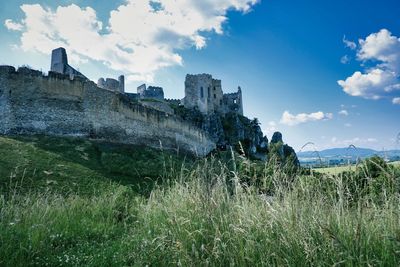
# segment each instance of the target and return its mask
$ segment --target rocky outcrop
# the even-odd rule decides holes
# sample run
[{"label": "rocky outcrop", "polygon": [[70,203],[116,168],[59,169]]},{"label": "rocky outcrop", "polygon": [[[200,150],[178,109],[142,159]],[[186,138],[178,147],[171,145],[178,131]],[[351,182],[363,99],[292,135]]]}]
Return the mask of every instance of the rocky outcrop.
[{"label": "rocky outcrop", "polygon": [[269,155],[272,160],[277,161],[287,166],[297,168],[300,164],[294,149],[290,146],[286,144],[284,144],[283,140],[282,133],[278,132],[275,132],[272,137],[271,140],[270,146]]},{"label": "rocky outcrop", "polygon": [[279,142],[283,143],[283,141],[282,134],[279,132],[274,132],[274,133],[271,139],[271,143],[274,144],[279,143]]},{"label": "rocky outcrop", "polygon": [[[229,113],[222,117],[223,127],[225,138],[226,144],[236,147],[238,149],[243,149],[246,154],[259,159],[265,159],[268,149],[268,140],[266,136],[264,136],[257,119],[251,120],[243,116],[236,113]],[[238,147],[241,145],[243,147]]]}]

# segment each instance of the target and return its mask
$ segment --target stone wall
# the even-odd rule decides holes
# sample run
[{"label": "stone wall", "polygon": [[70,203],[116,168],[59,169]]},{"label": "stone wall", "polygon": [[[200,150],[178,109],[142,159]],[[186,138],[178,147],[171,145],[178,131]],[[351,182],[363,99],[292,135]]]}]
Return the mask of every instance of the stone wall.
[{"label": "stone wall", "polygon": [[207,114],[212,113],[215,111],[219,111],[219,108],[222,103],[221,102],[222,94],[221,81],[213,79],[210,74],[200,74],[196,75],[187,75],[185,81],[185,91],[184,106],[190,109],[195,107],[199,109],[201,113]]},{"label": "stone wall", "polygon": [[197,75],[187,75],[185,81],[185,96],[183,103],[185,107],[191,109],[196,108],[204,114],[211,114],[215,112],[224,114],[231,113],[236,113],[243,116],[242,92],[241,92],[240,86],[237,93],[224,94],[223,92],[221,80],[215,79],[214,80],[210,74],[199,74]]},{"label": "stone wall", "polygon": [[137,87],[137,95],[138,95],[140,99],[149,99],[164,100],[164,92],[162,87],[151,86],[147,87],[146,84],[142,84],[141,86]]},{"label": "stone wall", "polygon": [[119,92],[124,93],[125,89],[125,87],[124,83],[125,79],[123,75],[122,75],[118,77],[118,80],[112,78],[108,78],[104,79],[105,78],[100,78],[97,83],[97,86],[100,88]]},{"label": "stone wall", "polygon": [[232,93],[224,94],[223,97],[223,111],[225,114],[228,113],[236,113],[240,115],[243,115],[243,105],[241,88],[239,87],[237,93]]},{"label": "stone wall", "polygon": [[49,76],[44,76],[39,72],[19,69],[17,72],[13,67],[0,66],[0,110],[2,115],[0,119],[0,132],[4,134],[42,134],[76,136],[82,136],[116,142],[134,144],[140,144],[155,147],[163,147],[167,149],[177,149],[203,156],[215,148],[215,144],[206,133],[190,123],[179,118],[153,109],[131,101],[129,97],[121,93],[99,88],[94,83],[80,79],[69,80],[69,76],[49,72]]},{"label": "stone wall", "polygon": [[163,112],[170,115],[174,115],[174,110],[173,110],[168,102],[155,100],[151,99],[143,99],[138,102],[144,106],[149,107],[156,110]]}]

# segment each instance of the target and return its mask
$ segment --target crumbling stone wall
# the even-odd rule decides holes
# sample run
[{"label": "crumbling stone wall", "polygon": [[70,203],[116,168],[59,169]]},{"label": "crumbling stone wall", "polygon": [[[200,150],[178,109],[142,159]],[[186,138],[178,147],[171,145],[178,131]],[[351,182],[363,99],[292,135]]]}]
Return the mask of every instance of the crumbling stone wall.
[{"label": "crumbling stone wall", "polygon": [[223,96],[223,111],[225,114],[228,113],[236,113],[240,115],[243,115],[243,109],[242,94],[240,86],[237,93],[233,93],[225,94]]},{"label": "crumbling stone wall", "polygon": [[137,94],[140,99],[149,99],[164,100],[164,92],[162,87],[151,86],[147,87],[146,84],[143,84],[137,88]]},{"label": "crumbling stone wall", "polygon": [[185,107],[190,109],[197,108],[204,114],[208,114],[221,111],[222,99],[223,94],[220,80],[213,79],[210,74],[203,74],[193,75],[187,74],[185,81],[185,97],[183,101]]},{"label": "crumbling stone wall", "polygon": [[124,93],[125,89],[125,84],[124,86],[125,79],[123,75],[122,75],[120,76],[119,76],[118,80],[112,78],[108,78],[104,79],[105,78],[100,78],[97,83],[97,85],[100,89],[101,88],[109,90],[116,91],[123,93]]},{"label": "crumbling stone wall", "polygon": [[0,66],[0,109],[2,116],[0,116],[0,134],[40,134],[78,136],[88,137],[122,143],[139,144],[155,147],[163,147],[167,149],[177,149],[203,156],[215,148],[215,144],[204,131],[175,116],[161,112],[134,102],[127,95],[112,91],[99,88],[93,82],[77,78],[71,80],[69,76],[49,71],[49,76],[45,76],[36,71],[23,69],[16,70],[12,67]]},{"label": "crumbling stone wall", "polygon": [[223,93],[221,80],[215,79],[214,80],[210,74],[200,74],[196,75],[187,75],[185,81],[185,96],[183,103],[186,108],[192,109],[196,108],[204,114],[221,113],[223,114],[232,113],[243,115],[242,93],[240,87],[239,88],[237,93],[225,94]]}]

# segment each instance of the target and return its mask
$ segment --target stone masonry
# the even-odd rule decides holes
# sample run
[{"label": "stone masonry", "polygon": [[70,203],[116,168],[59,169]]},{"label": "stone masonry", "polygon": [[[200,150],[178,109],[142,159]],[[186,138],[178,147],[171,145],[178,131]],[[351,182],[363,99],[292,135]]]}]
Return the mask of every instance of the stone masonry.
[{"label": "stone masonry", "polygon": [[141,86],[137,87],[137,94],[140,99],[149,99],[164,100],[164,93],[163,88],[159,87],[153,86],[146,87],[146,84],[142,84]]},{"label": "stone masonry", "polygon": [[184,107],[191,109],[196,108],[204,114],[220,113],[224,114],[232,112],[243,115],[242,91],[239,86],[237,93],[224,94],[222,89],[221,80],[214,79],[210,74],[205,74],[191,75],[187,74],[185,81],[185,96],[183,100]]},{"label": "stone masonry", "polygon": [[80,77],[86,79],[88,79],[82,74],[76,70],[68,64],[68,59],[66,51],[64,48],[58,48],[52,51],[51,62],[51,66],[50,71],[61,74],[69,75],[72,80],[75,77]]},{"label": "stone masonry", "polygon": [[[38,71],[23,67],[17,70],[10,66],[0,66],[0,134],[40,134],[82,136],[116,142],[147,145],[154,147],[162,147],[170,149],[177,149],[203,156],[215,149],[217,144],[223,144],[225,140],[220,116],[232,115],[237,116],[243,115],[242,92],[240,86],[236,93],[223,94],[221,80],[215,79],[209,74],[187,75],[185,81],[185,96],[182,101],[165,99],[163,88],[144,84],[137,88],[137,93],[125,93],[125,78],[122,74],[118,79],[108,78],[100,78],[96,84],[92,82],[81,73],[69,65],[67,54],[64,48],[58,48],[52,51],[51,68],[47,77]],[[190,112],[199,113],[203,118],[201,127],[184,116],[171,107],[178,108],[182,104]],[[241,128],[232,124],[232,129]],[[256,139],[254,143],[259,143]]]},{"label": "stone masonry", "polygon": [[118,80],[112,78],[108,78],[104,79],[105,78],[100,78],[97,83],[97,87],[105,89],[115,91],[122,93],[126,92],[125,91],[125,79],[123,75],[122,75],[120,76],[119,76]]},{"label": "stone masonry", "polygon": [[216,144],[205,131],[173,114],[160,111],[150,106],[146,106],[139,101],[133,101],[131,97],[122,90],[123,79],[115,80],[108,85],[106,79],[104,87],[100,87],[69,66],[64,48],[53,50],[51,69],[47,77],[42,72],[23,67],[17,70],[11,66],[0,66],[0,134],[41,134],[65,136],[79,136],[121,143],[144,145],[159,148],[172,149],[201,156],[205,156],[211,151],[216,148]]}]

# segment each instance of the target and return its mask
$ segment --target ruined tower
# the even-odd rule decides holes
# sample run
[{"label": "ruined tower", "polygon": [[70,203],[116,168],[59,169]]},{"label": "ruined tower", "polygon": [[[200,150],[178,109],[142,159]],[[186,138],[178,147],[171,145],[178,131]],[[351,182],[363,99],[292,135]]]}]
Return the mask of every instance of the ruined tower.
[{"label": "ruined tower", "polygon": [[243,115],[242,92],[240,86],[236,93],[223,94],[222,85],[221,80],[215,79],[209,74],[188,75],[188,74],[185,81],[185,96],[183,100],[184,107],[191,109],[196,108],[201,112],[205,114],[210,114],[216,112],[224,114],[229,113],[235,113]]},{"label": "ruined tower", "polygon": [[124,75],[120,75],[118,78],[119,84],[119,91],[122,93],[126,92],[125,91],[125,79]]},{"label": "ruined tower", "polygon": [[140,99],[151,99],[164,100],[164,92],[162,87],[151,86],[147,87],[146,84],[143,84],[138,87],[137,88],[137,94]]},{"label": "ruined tower", "polygon": [[72,80],[75,76],[87,79],[83,74],[76,70],[68,64],[68,59],[66,51],[64,48],[60,47],[60,48],[55,49],[52,51],[51,64],[50,71],[66,75],[69,75]]},{"label": "ruined tower", "polygon": [[236,93],[232,93],[224,94],[223,97],[223,113],[236,113],[242,115],[243,115],[243,109],[242,92],[240,87],[238,87],[238,91]]},{"label": "ruined tower", "polygon": [[211,74],[203,74],[193,75],[187,74],[185,82],[185,97],[183,101],[185,107],[190,108],[197,108],[203,113],[208,114],[221,111],[223,94],[221,84],[221,80],[217,80],[212,78]]},{"label": "ruined tower", "polygon": [[100,88],[106,89],[123,93],[125,92],[125,80],[123,75],[122,75],[118,77],[118,80],[112,78],[108,78],[104,79],[105,78],[100,78],[97,83],[97,86]]}]

